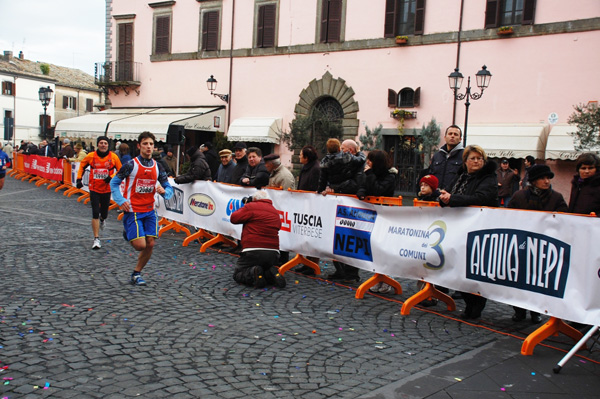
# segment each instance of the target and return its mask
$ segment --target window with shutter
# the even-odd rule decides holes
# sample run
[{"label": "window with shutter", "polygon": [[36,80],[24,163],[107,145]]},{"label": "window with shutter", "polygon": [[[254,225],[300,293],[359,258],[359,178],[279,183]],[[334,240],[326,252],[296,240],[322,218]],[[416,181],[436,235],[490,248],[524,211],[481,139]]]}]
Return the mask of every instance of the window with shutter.
[{"label": "window with shutter", "polygon": [[419,87],[415,90],[414,95],[414,102],[413,100],[414,107],[416,107],[420,106],[420,87]]},{"label": "window with shutter", "polygon": [[267,4],[259,7],[258,11],[257,32],[256,36],[257,40],[256,47],[260,48],[275,47],[276,19],[276,4]]},{"label": "window with shutter", "polygon": [[398,98],[399,107],[414,107],[414,90],[411,88],[406,87],[401,90],[399,94],[399,100]]},{"label": "window with shutter", "polygon": [[133,80],[133,23],[122,23],[118,25],[118,57],[115,74],[116,81],[129,81]]},{"label": "window with shutter", "polygon": [[13,82],[5,81],[3,81],[2,84],[2,94],[5,95],[13,96],[15,95],[14,84]]},{"label": "window with shutter", "polygon": [[536,0],[487,0],[486,5],[485,28],[495,28],[500,26],[529,24],[533,24],[535,14]]},{"label": "window with shutter", "polygon": [[86,99],[86,111],[89,112],[93,112],[93,99]]},{"label": "window with shutter", "polygon": [[393,108],[397,107],[398,105],[397,101],[398,97],[396,92],[392,89],[388,89],[388,107]]},{"label": "window with shutter", "polygon": [[343,8],[343,0],[322,0],[320,34],[320,43],[332,43],[341,41],[342,14]]},{"label": "window with shutter", "polygon": [[69,100],[68,96],[63,96],[63,106],[62,104],[63,109],[67,109],[69,105]]},{"label": "window with shutter", "polygon": [[392,37],[400,35],[420,35],[424,33],[425,6],[426,0],[386,0],[386,4],[384,26],[384,37]]},{"label": "window with shutter", "polygon": [[202,37],[202,50],[207,51],[213,51],[218,50],[219,17],[219,11],[208,11],[203,14]]},{"label": "window with shutter", "polygon": [[156,17],[155,26],[155,54],[166,54],[170,53],[170,39],[171,19],[171,15],[162,15]]}]

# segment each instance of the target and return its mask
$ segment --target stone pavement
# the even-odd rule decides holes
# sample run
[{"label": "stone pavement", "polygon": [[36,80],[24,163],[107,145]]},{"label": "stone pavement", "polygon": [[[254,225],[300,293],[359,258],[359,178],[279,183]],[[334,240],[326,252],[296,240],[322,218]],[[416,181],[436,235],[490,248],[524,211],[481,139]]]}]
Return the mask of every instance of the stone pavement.
[{"label": "stone pavement", "polygon": [[[91,251],[91,208],[52,190],[7,177],[0,201],[0,398],[235,398],[246,397],[277,398],[475,398],[587,398],[597,397],[600,390],[600,344],[580,353],[589,359],[573,358],[557,376],[551,370],[562,357],[572,344],[561,336],[546,342],[554,348],[538,346],[532,356],[520,356],[521,339],[535,329],[528,321],[513,324],[511,307],[489,301],[479,325],[469,325],[456,319],[458,313],[438,308],[414,309],[409,317],[400,316],[401,301],[416,291],[416,284],[402,279],[403,295],[367,295],[361,300],[354,299],[354,286],[345,286],[288,272],[286,288],[257,290],[237,285],[231,277],[237,257],[211,250],[201,255],[198,243],[182,248],[183,234],[168,233],[158,240],[151,261],[144,271],[148,287],[132,287],[128,282],[137,255],[121,237],[122,226],[113,210],[102,234],[102,250]],[[320,263],[326,273],[332,269],[328,262]],[[370,273],[361,271],[363,281]]]}]

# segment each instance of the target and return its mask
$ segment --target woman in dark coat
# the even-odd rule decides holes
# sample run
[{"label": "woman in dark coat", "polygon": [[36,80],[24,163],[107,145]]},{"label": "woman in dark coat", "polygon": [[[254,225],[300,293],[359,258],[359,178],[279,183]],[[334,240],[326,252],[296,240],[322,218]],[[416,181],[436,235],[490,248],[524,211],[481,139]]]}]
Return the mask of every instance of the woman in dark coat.
[{"label": "woman in dark coat", "polygon": [[[515,193],[508,205],[508,208],[555,212],[568,212],[568,207],[562,195],[552,189],[550,181],[555,175],[547,165],[533,165],[528,170],[528,175],[529,185],[525,188]],[[516,322],[526,319],[526,309],[514,306],[515,313],[511,319]],[[542,319],[539,313],[530,310],[532,323],[537,324],[541,323]]]},{"label": "woman in dark coat", "polygon": [[600,160],[597,155],[590,153],[584,153],[578,158],[576,168],[577,172],[572,181],[569,205],[569,212],[581,214],[589,214],[594,211],[598,217],[600,214]]},{"label": "woman in dark coat", "polygon": [[311,144],[303,147],[300,153],[300,162],[303,166],[300,172],[297,189],[305,191],[317,191],[320,175],[320,166],[316,149]]},{"label": "woman in dark coat", "polygon": [[379,196],[390,197],[394,196],[395,184],[396,182],[397,170],[391,167],[391,162],[386,152],[381,150],[372,150],[367,157],[367,163],[368,169],[365,173],[365,182],[363,186],[359,188],[357,195],[361,200],[366,196]]},{"label": "woman in dark coat", "polygon": [[[440,206],[445,207],[486,206],[495,207],[497,204],[498,189],[496,171],[497,167],[493,161],[488,161],[486,153],[480,146],[474,145],[469,145],[464,149],[463,156],[463,168],[449,192],[442,190],[439,198]],[[485,306],[487,299],[478,295],[463,292],[462,296],[466,304],[466,308],[460,317],[464,319],[476,319],[480,317],[481,313]]]},{"label": "woman in dark coat", "polygon": [[[391,166],[391,161],[387,153],[381,150],[374,150],[369,152],[366,162],[369,169],[365,172],[365,183],[359,189],[357,193],[358,198],[362,199],[367,196],[376,196],[393,197],[396,183],[397,170]],[[371,292],[375,292],[387,294],[393,291],[393,287],[384,282],[380,282],[369,289]]]}]

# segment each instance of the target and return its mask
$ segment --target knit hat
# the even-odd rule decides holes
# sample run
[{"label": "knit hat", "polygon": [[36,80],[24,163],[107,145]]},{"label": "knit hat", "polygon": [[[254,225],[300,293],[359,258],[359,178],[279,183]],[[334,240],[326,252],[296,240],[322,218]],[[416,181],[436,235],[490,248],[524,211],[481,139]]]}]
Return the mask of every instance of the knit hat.
[{"label": "knit hat", "polygon": [[194,146],[191,146],[186,152],[187,155],[191,157],[198,151],[198,147]]},{"label": "knit hat", "polygon": [[106,136],[99,136],[97,139],[97,144],[102,140],[106,141],[108,143],[110,142],[108,137]]},{"label": "knit hat", "polygon": [[548,176],[551,180],[554,176],[554,174],[551,170],[547,165],[537,164],[532,166],[531,166],[528,171],[528,178],[529,182],[534,182],[534,181],[543,177]]},{"label": "knit hat", "polygon": [[420,179],[419,184],[424,183],[425,183],[431,187],[433,191],[434,191],[438,189],[439,182],[437,178],[433,175],[426,175]]},{"label": "knit hat", "polygon": [[66,137],[63,141],[64,144],[69,144],[70,142],[71,141],[67,138]]}]

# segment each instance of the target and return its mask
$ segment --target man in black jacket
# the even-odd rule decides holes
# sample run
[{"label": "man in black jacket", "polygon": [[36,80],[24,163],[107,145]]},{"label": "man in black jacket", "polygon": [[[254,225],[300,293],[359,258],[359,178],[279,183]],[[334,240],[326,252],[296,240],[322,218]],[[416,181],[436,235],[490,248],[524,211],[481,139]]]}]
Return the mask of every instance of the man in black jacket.
[{"label": "man in black jacket", "polygon": [[237,142],[234,147],[234,153],[236,161],[236,165],[234,170],[232,174],[230,183],[239,185],[242,177],[245,172],[248,165],[247,155],[247,145],[243,142]]},{"label": "man in black jacket", "polygon": [[209,141],[203,144],[200,148],[201,151],[203,151],[206,161],[211,171],[211,179],[214,181],[217,177],[217,173],[220,163],[219,158],[216,152],[213,147],[213,144]]},{"label": "man in black jacket", "polygon": [[253,186],[259,189],[269,185],[270,174],[262,160],[262,151],[256,147],[250,147],[248,150],[247,160],[248,158],[248,166],[240,181],[241,186]]},{"label": "man in black jacket", "polygon": [[175,178],[175,183],[180,184],[191,183],[197,180],[211,180],[211,173],[210,169],[202,152],[197,147],[193,146],[186,151],[186,153],[190,159],[191,163],[190,167],[186,173]]},{"label": "man in black jacket", "polygon": [[456,125],[451,125],[446,129],[445,136],[445,144],[436,152],[432,158],[428,173],[433,175],[439,180],[439,189],[450,190],[450,186],[456,178],[460,171],[462,166],[462,157],[464,148],[461,142],[462,136],[462,130]]}]

